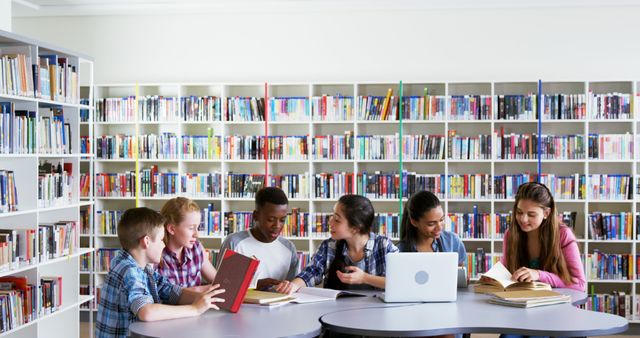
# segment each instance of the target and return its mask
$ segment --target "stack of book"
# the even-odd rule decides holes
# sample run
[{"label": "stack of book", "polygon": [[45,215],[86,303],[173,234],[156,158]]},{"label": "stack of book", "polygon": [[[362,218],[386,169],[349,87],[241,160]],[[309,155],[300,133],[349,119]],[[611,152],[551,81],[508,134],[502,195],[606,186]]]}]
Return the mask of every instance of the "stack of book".
[{"label": "stack of book", "polygon": [[510,291],[493,293],[493,297],[489,299],[489,303],[522,308],[527,308],[565,303],[569,303],[572,298],[568,295],[564,295],[554,291],[546,290],[523,290],[521,291]]}]

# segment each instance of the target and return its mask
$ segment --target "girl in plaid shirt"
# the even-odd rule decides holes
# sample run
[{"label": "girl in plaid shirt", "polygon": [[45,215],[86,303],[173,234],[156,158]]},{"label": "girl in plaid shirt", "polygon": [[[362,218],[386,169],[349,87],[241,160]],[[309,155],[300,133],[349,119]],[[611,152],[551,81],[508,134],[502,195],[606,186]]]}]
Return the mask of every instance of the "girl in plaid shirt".
[{"label": "girl in plaid shirt", "polygon": [[340,289],[384,289],[385,285],[386,264],[385,255],[391,252],[398,252],[398,248],[393,244],[389,238],[371,232],[374,221],[374,209],[368,198],[358,195],[343,195],[334,207],[334,211],[329,223],[331,238],[323,241],[311,262],[293,281],[280,283],[276,288],[277,292],[289,293],[294,292],[304,286],[314,286],[323,282],[325,288]]},{"label": "girl in plaid shirt", "polygon": [[199,286],[203,278],[210,282],[215,278],[216,270],[208,259],[205,259],[203,245],[197,240],[198,232],[198,227],[201,221],[200,207],[192,200],[182,197],[177,197],[166,202],[160,212],[165,219],[165,235],[164,240],[166,245],[162,253],[162,261],[158,266],[157,271],[172,283],[184,287]]}]

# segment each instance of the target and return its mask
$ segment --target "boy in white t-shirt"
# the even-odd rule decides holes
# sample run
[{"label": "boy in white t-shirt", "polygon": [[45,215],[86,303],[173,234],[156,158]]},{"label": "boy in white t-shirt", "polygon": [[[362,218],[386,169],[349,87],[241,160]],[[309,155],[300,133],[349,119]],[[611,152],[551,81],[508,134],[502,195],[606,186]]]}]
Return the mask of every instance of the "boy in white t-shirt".
[{"label": "boy in white t-shirt", "polygon": [[279,187],[266,187],[257,192],[255,199],[255,209],[253,213],[253,225],[251,229],[231,234],[227,237],[222,245],[221,252],[226,249],[230,249],[247,256],[255,256],[260,262],[251,284],[251,286],[260,290],[264,290],[276,285],[285,280],[292,280],[297,274],[298,258],[295,246],[292,242],[280,236],[283,227],[287,216],[288,208],[288,199],[286,195]]}]

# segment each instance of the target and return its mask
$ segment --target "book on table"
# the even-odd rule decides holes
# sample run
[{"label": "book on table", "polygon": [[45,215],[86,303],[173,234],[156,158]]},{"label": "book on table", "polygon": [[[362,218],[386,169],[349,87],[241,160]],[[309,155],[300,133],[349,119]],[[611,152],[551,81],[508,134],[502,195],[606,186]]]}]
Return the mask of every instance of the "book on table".
[{"label": "book on table", "polygon": [[511,291],[495,292],[489,300],[490,303],[508,306],[524,308],[543,306],[566,303],[571,302],[571,297],[568,295],[564,295],[555,291],[547,290],[522,290],[520,291]]},{"label": "book on table", "polygon": [[294,303],[301,304],[335,300],[340,297],[363,297],[367,295],[349,291],[310,287],[302,287],[297,292],[290,295],[280,293],[265,291],[260,291],[252,289],[248,290],[243,302],[246,304],[256,304],[273,307],[289,303]]},{"label": "book on table", "polygon": [[497,262],[492,267],[492,268],[481,276],[479,281],[474,288],[474,292],[481,293],[489,293],[505,291],[534,290],[551,290],[551,286],[547,283],[534,281],[535,282],[520,282],[511,280],[512,275],[501,262]]}]

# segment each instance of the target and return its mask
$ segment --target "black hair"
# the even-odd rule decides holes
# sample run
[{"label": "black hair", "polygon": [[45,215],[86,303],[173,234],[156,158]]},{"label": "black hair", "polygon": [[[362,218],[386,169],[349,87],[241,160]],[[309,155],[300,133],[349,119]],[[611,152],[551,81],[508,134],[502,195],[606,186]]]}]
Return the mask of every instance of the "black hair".
[{"label": "black hair", "polygon": [[[371,230],[374,224],[375,218],[375,211],[369,199],[359,195],[350,194],[342,196],[337,203],[341,207],[350,228],[356,228],[360,234],[368,234]],[[330,265],[327,275],[327,280],[324,287],[341,290],[345,289],[347,285],[341,282],[337,276],[337,270],[343,271],[346,265],[345,258],[343,252],[346,242],[345,240],[338,240],[336,243],[336,251],[335,256]]]},{"label": "black hair", "polygon": [[261,210],[267,202],[276,205],[288,205],[288,199],[286,195],[283,190],[277,187],[266,187],[261,189],[256,193],[255,200],[255,206],[256,210]]},{"label": "black hair", "polygon": [[400,233],[400,237],[403,242],[411,247],[415,247],[418,235],[416,227],[411,224],[411,220],[418,221],[427,212],[441,205],[439,198],[436,195],[429,191],[424,190],[416,193],[409,198],[405,205],[403,212]]}]

